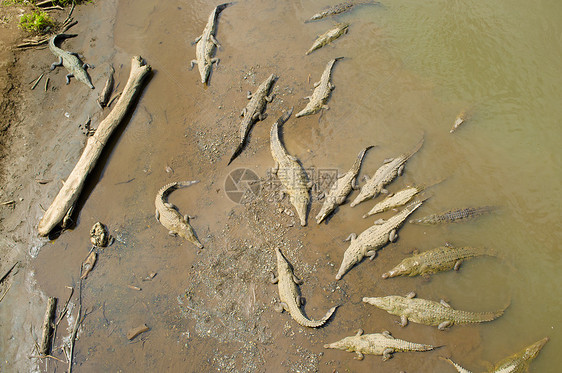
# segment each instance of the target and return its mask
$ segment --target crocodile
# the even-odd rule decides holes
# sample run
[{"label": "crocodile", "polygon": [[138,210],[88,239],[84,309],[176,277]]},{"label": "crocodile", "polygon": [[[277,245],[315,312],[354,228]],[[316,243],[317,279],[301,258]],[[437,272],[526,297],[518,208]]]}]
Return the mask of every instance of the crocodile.
[{"label": "crocodile", "polygon": [[426,251],[421,253],[417,253],[410,257],[405,259],[399,264],[391,270],[382,275],[383,279],[401,276],[415,276],[420,275],[425,276],[444,271],[453,270],[458,271],[463,260],[469,259],[478,256],[493,255],[485,250],[480,248],[466,247],[453,247],[449,245],[445,245],[437,248]]},{"label": "crocodile", "polygon": [[363,360],[364,354],[383,355],[382,361],[385,361],[393,357],[393,353],[397,352],[416,351],[420,352],[433,350],[437,348],[431,345],[414,343],[395,338],[391,335],[389,331],[383,331],[382,333],[368,334],[363,334],[363,330],[360,328],[355,336],[351,336],[330,344],[325,344],[323,348],[337,349],[357,353],[356,359]]},{"label": "crocodile", "polygon": [[384,200],[376,204],[367,214],[363,215],[363,218],[366,218],[372,215],[405,205],[407,203],[415,196],[423,190],[423,187],[417,186],[409,186],[397,192],[389,194]]},{"label": "crocodile", "polygon": [[[515,354],[506,358],[495,365],[487,372],[492,373],[508,373],[527,372],[531,361],[536,358],[545,344],[550,340],[547,336]],[[442,359],[454,366],[459,373],[471,373],[471,372],[454,362],[450,359],[442,357]]]},{"label": "crocodile", "polygon": [[300,219],[301,226],[306,226],[307,222],[307,211],[310,198],[309,194],[312,184],[308,179],[305,171],[297,158],[287,153],[279,138],[279,127],[283,125],[289,118],[293,111],[293,107],[287,111],[273,124],[270,134],[270,145],[273,158],[275,162],[275,166],[272,170],[272,174],[277,175],[284,188],[284,192],[288,193],[291,202],[295,208]]},{"label": "crocodile", "polygon": [[381,192],[385,192],[384,187],[385,186],[390,183],[398,176],[402,175],[405,163],[422,147],[424,140],[423,136],[422,138],[414,148],[410,152],[404,153],[395,158],[387,159],[383,161],[383,165],[375,172],[374,176],[369,179],[366,175],[367,182],[361,189],[359,194],[350,205],[351,208],[366,200],[378,196]]},{"label": "crocodile", "polygon": [[114,78],[113,74],[115,73],[114,67],[110,65],[110,69],[108,78],[104,87],[98,98],[97,102],[100,107],[102,109],[106,107],[110,99],[113,90],[114,84]]},{"label": "crocodile", "polygon": [[70,78],[73,77],[87,85],[89,88],[94,89],[91,79],[86,70],[92,66],[81,62],[77,53],[66,51],[56,46],[55,43],[57,38],[61,37],[65,38],[74,36],[73,35],[61,34],[57,34],[50,38],[49,43],[49,48],[54,55],[59,58],[59,61],[52,64],[50,69],[52,70],[61,65],[65,67],[69,73],[66,76],[66,84],[70,84]]},{"label": "crocodile", "polygon": [[335,87],[330,81],[332,68],[337,61],[344,57],[338,57],[328,62],[328,63],[319,81],[314,84],[314,90],[311,96],[305,97],[309,102],[304,109],[295,115],[297,118],[300,117],[317,113],[322,109],[328,110],[329,108],[326,104],[330,96],[331,92]]},{"label": "crocodile", "polygon": [[469,115],[468,110],[462,110],[456,118],[454,123],[450,131],[450,133],[454,133],[467,119],[468,121]]},{"label": "crocodile", "polygon": [[401,326],[406,326],[409,320],[413,322],[433,326],[437,326],[439,330],[443,330],[455,324],[464,324],[486,322],[494,320],[504,314],[505,309],[493,312],[481,312],[481,313],[458,310],[453,309],[450,305],[443,300],[440,302],[429,300],[415,298],[415,293],[412,292],[405,297],[395,295],[383,297],[363,297],[363,302],[371,304],[390,313],[401,317]]},{"label": "crocodile", "polygon": [[197,181],[184,181],[182,182],[172,182],[162,187],[157,193],[155,201],[155,217],[164,227],[168,229],[170,235],[182,237],[189,241],[202,250],[203,246],[196,236],[189,222],[189,216],[187,215],[183,216],[178,212],[177,207],[167,201],[167,196],[173,191],[179,188],[187,187],[199,182]]},{"label": "crocodile", "polygon": [[340,205],[344,203],[348,195],[352,190],[357,188],[356,179],[366,152],[374,146],[368,146],[360,152],[356,160],[349,171],[343,175],[339,177],[331,187],[329,192],[325,199],[320,211],[316,217],[317,224],[319,224],[333,211]]},{"label": "crocodile", "polygon": [[209,16],[208,21],[203,31],[202,35],[195,39],[192,44],[196,44],[196,59],[191,61],[191,70],[197,63],[200,74],[201,81],[204,85],[208,85],[208,80],[211,72],[213,63],[219,64],[219,59],[214,57],[216,47],[221,47],[215,37],[216,28],[218,15],[227,7],[233,4],[233,1],[216,6]]},{"label": "crocodile", "polygon": [[366,2],[346,2],[340,3],[329,8],[321,12],[314,15],[305,21],[305,23],[325,18],[326,17],[336,15],[345,12],[349,11],[357,5],[369,4],[382,5],[378,2],[368,1]]},{"label": "crocodile", "polygon": [[479,207],[473,208],[471,207],[458,209],[431,215],[426,216],[419,219],[413,219],[409,221],[409,223],[427,225],[433,225],[445,223],[450,223],[464,221],[486,214],[490,213],[496,209],[492,206],[485,206],[483,207]]},{"label": "crocodile", "polygon": [[360,262],[365,256],[369,256],[371,260],[375,257],[378,249],[380,249],[389,242],[394,242],[397,238],[397,230],[410,214],[422,205],[423,201],[416,201],[406,207],[401,211],[385,221],[383,220],[376,221],[375,224],[364,231],[358,237],[353,233],[347,238],[352,240],[350,245],[345,252],[340,268],[336,276],[337,281],[356,264]]},{"label": "crocodile", "polygon": [[266,115],[262,113],[266,107],[266,103],[272,101],[273,95],[267,96],[273,84],[277,78],[274,74],[271,74],[257,89],[253,95],[248,91],[248,98],[250,101],[240,114],[243,118],[240,125],[240,141],[234,153],[230,159],[228,165],[242,152],[248,135],[253,125],[256,121],[265,119]]},{"label": "crocodile", "polygon": [[321,48],[326,45],[337,39],[344,34],[348,32],[349,24],[341,23],[342,24],[337,24],[335,28],[331,29],[318,37],[314,42],[310,49],[306,53],[307,56],[314,51]]},{"label": "crocodile", "polygon": [[278,283],[280,302],[276,306],[276,310],[279,312],[286,310],[297,323],[303,326],[313,328],[317,328],[325,324],[336,310],[337,306],[330,308],[324,317],[318,321],[308,319],[303,313],[300,307],[304,304],[304,299],[300,294],[298,286],[304,282],[294,275],[292,267],[285,257],[284,257],[279,248],[276,248],[278,277],[272,274],[271,283]]}]

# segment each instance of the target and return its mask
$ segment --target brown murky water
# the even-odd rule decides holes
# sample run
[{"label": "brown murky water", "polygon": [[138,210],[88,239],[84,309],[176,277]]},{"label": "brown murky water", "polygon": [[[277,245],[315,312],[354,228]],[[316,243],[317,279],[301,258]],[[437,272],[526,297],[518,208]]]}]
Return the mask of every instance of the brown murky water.
[{"label": "brown murky water", "polygon": [[[130,56],[140,54],[155,69],[126,128],[117,134],[82,203],[76,226],[42,248],[35,262],[35,279],[44,293],[65,299],[65,285],[76,286],[79,268],[89,249],[89,229],[98,220],[108,225],[116,244],[99,252],[98,265],[84,283],[82,304],[87,313],[77,345],[75,360],[82,371],[176,370],[181,371],[308,371],[445,372],[453,370],[437,358],[446,355],[476,372],[546,335],[552,338],[530,371],[553,372],[562,362],[555,353],[562,345],[558,319],[561,302],[558,243],[560,239],[560,80],[561,28],[553,17],[561,7],[544,1],[531,18],[524,1],[508,6],[462,2],[394,2],[385,7],[363,6],[337,19],[351,23],[349,34],[308,56],[303,55],[316,36],[332,26],[332,20],[306,24],[302,21],[329,2],[315,1],[240,1],[220,14],[217,38],[224,48],[216,52],[221,64],[213,70],[209,87],[202,87],[197,70],[188,69],[196,50],[190,44],[202,30],[215,3],[205,1],[119,1],[118,5],[103,1],[82,8],[94,20],[84,33],[104,30],[95,42],[86,37],[82,49],[98,45],[96,87],[103,87],[102,66],[113,62],[121,88],[127,80]],[[256,199],[245,204],[234,203],[225,192],[225,181],[231,171],[246,167],[264,179],[273,164],[269,148],[269,131],[274,121],[288,106],[300,111],[329,59],[344,56],[334,67],[330,109],[322,114],[289,120],[282,129],[285,146],[310,170],[348,170],[362,147],[376,145],[367,155],[360,175],[372,175],[384,159],[408,150],[424,135],[424,148],[407,163],[405,174],[388,186],[391,192],[412,184],[428,184],[447,179],[429,190],[431,197],[414,215],[421,216],[451,208],[490,205],[500,206],[498,212],[468,223],[432,227],[405,225],[399,232],[400,239],[381,250],[376,260],[359,264],[339,282],[333,280],[347,244],[341,241],[352,232],[360,233],[380,217],[360,218],[374,205],[371,200],[356,207],[342,206],[326,225],[313,223],[321,204],[312,202],[308,227],[300,227],[287,198],[278,203],[273,192],[263,189]],[[445,332],[415,324],[400,329],[396,317],[362,303],[361,297],[407,293],[413,290],[422,298],[449,300],[455,308],[477,311],[497,310],[511,303],[502,319],[477,326],[456,326]],[[416,277],[382,280],[380,276],[416,247],[425,250],[446,243],[494,248],[501,258],[478,259],[464,264],[460,272],[436,275],[429,282]],[[318,331],[301,328],[286,315],[272,311],[278,288],[267,281],[275,266],[273,246],[280,246],[306,284],[301,287],[309,317],[320,318],[332,304],[342,304],[331,321]],[[400,353],[387,363],[370,355],[359,363],[350,353],[323,349],[322,345],[355,333],[359,327],[370,333],[390,330],[397,338],[443,346],[433,353]],[[169,199],[184,213],[198,216],[191,222],[205,248],[199,251],[187,242],[170,236],[154,218],[154,197],[160,186],[175,180],[202,180],[199,184],[173,193]],[[267,107],[268,119],[256,124],[244,152],[229,167],[225,166],[238,141],[239,111],[247,104],[246,91],[252,91],[272,72],[280,77],[273,89],[276,97]],[[457,113],[470,106],[474,116],[453,135],[448,133]],[[131,342],[125,338],[128,330],[145,322],[152,329]],[[66,174],[53,166],[48,177],[64,178]],[[87,110],[94,111],[93,95],[85,100]],[[150,272],[158,272],[152,281],[142,281]],[[540,24],[543,32],[525,33]]]}]

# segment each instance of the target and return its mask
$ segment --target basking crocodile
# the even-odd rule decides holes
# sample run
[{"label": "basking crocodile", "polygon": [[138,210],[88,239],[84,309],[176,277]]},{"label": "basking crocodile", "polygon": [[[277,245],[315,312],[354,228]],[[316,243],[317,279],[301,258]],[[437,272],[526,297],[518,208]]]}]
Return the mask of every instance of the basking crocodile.
[{"label": "basking crocodile", "polygon": [[364,157],[366,152],[374,146],[368,146],[360,152],[356,160],[350,170],[336,180],[334,185],[332,185],[328,194],[325,199],[320,211],[316,217],[317,224],[319,224],[333,211],[340,205],[344,203],[348,195],[352,190],[357,188],[356,179],[358,174]]},{"label": "basking crocodile", "polygon": [[485,207],[468,208],[464,208],[426,216],[419,219],[413,219],[409,221],[409,223],[418,224],[429,225],[433,225],[445,223],[450,223],[468,220],[482,215],[490,213],[496,209],[492,206],[483,206]]},{"label": "basking crocodile", "polygon": [[406,326],[409,320],[413,322],[433,326],[438,326],[438,330],[443,330],[455,324],[464,324],[486,322],[491,321],[503,315],[505,309],[494,312],[481,312],[481,313],[458,310],[454,309],[444,301],[439,302],[423,299],[415,298],[415,293],[411,293],[404,297],[400,296],[372,297],[364,297],[363,302],[371,304],[390,313],[401,317],[401,326]]},{"label": "basking crocodile", "polygon": [[196,59],[191,61],[191,68],[193,68],[196,63],[198,65],[198,69],[200,73],[202,83],[207,85],[213,63],[219,63],[219,59],[214,57],[216,47],[221,47],[215,37],[216,27],[218,15],[227,7],[233,4],[233,2],[218,5],[211,13],[201,36],[200,36],[192,43],[196,45]]},{"label": "basking crocodile", "polygon": [[369,4],[373,4],[380,5],[380,2],[368,1],[366,2],[346,2],[335,5],[321,12],[314,15],[305,21],[305,23],[325,18],[326,17],[335,15],[351,10],[354,6],[358,5]]},{"label": "basking crocodile", "polygon": [[326,32],[318,37],[315,41],[311,47],[306,53],[307,56],[314,51],[321,48],[326,45],[337,39],[348,31],[349,24],[337,24],[336,27]]},{"label": "basking crocodile", "polygon": [[402,206],[409,202],[412,198],[423,190],[423,187],[419,186],[409,186],[397,192],[389,194],[384,200],[376,204],[367,214],[363,215],[363,218],[366,218],[372,215],[392,209],[398,207]]},{"label": "basking crocodile", "polygon": [[279,138],[279,127],[283,125],[288,119],[292,113],[293,108],[291,108],[280,117],[273,125],[270,134],[270,146],[275,165],[271,172],[278,177],[284,187],[284,191],[289,195],[290,201],[295,208],[300,219],[300,224],[304,227],[307,223],[307,211],[310,198],[309,191],[312,185],[307,176],[305,171],[297,158],[287,153]]},{"label": "basking crocodile", "polygon": [[410,152],[402,154],[395,158],[386,159],[381,167],[377,170],[372,178],[368,179],[361,189],[359,194],[350,205],[351,208],[366,200],[377,196],[383,191],[385,186],[394,180],[398,176],[402,175],[405,163],[422,147],[424,140],[423,136],[422,138],[414,148]]},{"label": "basking crocodile", "polygon": [[114,67],[110,65],[110,69],[108,78],[104,87],[98,98],[97,102],[100,107],[102,109],[106,107],[109,102],[109,100],[113,91],[114,83],[114,78],[113,74],[115,73]]},{"label": "basking crocodile", "polygon": [[356,264],[360,262],[365,256],[369,256],[371,260],[376,256],[377,250],[381,248],[389,242],[394,242],[397,238],[397,230],[410,214],[414,212],[424,201],[416,201],[406,207],[401,211],[385,221],[378,221],[372,226],[364,231],[357,237],[353,232],[349,237],[352,242],[345,252],[343,260],[335,279],[338,280]]},{"label": "basking crocodile", "polygon": [[363,360],[365,354],[382,355],[383,362],[393,357],[393,353],[397,352],[416,351],[430,351],[435,349],[436,347],[430,345],[414,343],[394,338],[387,330],[381,333],[369,334],[363,334],[363,330],[360,329],[355,336],[351,336],[330,344],[325,344],[323,348],[337,349],[357,353],[356,359]]},{"label": "basking crocodile", "polygon": [[422,276],[450,270],[458,271],[463,260],[479,256],[493,255],[485,250],[480,248],[464,247],[454,247],[447,245],[416,254],[405,259],[399,264],[391,270],[383,274],[382,278],[389,278],[406,275],[411,276],[422,275]]},{"label": "basking crocodile", "polygon": [[[506,358],[498,363],[490,370],[487,372],[494,373],[508,373],[527,372],[531,361],[536,358],[545,344],[549,341],[548,336],[538,341],[515,354]],[[451,360],[446,358],[441,358],[454,366],[459,373],[471,373],[469,370],[465,369]]]},{"label": "basking crocodile", "polygon": [[249,91],[248,98],[250,101],[240,114],[243,118],[240,125],[240,142],[228,163],[228,165],[242,152],[248,135],[253,125],[256,121],[265,119],[266,114],[261,113],[264,111],[267,102],[271,102],[273,95],[268,96],[271,87],[277,78],[274,74],[271,74],[257,89],[253,96]]},{"label": "basking crocodile", "polygon": [[66,84],[70,84],[70,78],[73,77],[82,82],[92,89],[95,88],[92,83],[89,75],[86,70],[90,65],[81,62],[77,53],[66,51],[56,46],[55,43],[57,38],[62,37],[67,38],[73,35],[61,34],[56,34],[49,41],[49,48],[54,55],[59,58],[59,61],[52,64],[50,69],[53,70],[58,66],[64,66],[70,74],[66,74]]},{"label": "basking crocodile", "polygon": [[322,109],[330,109],[326,104],[330,96],[331,92],[335,87],[330,81],[332,68],[336,62],[344,57],[339,57],[329,61],[319,81],[314,84],[315,89],[312,95],[304,98],[309,100],[309,102],[303,110],[296,114],[296,118],[317,113]]},{"label": "basking crocodile", "polygon": [[299,279],[294,275],[293,270],[290,264],[281,253],[280,249],[276,248],[278,277],[272,276],[271,283],[277,283],[281,302],[276,305],[276,310],[279,312],[286,310],[296,322],[305,327],[317,328],[325,324],[335,311],[337,306],[332,307],[321,320],[316,321],[308,319],[303,313],[300,307],[304,304],[304,299],[300,296],[300,292],[297,285],[301,285],[303,281]]},{"label": "basking crocodile", "polygon": [[199,248],[204,248],[196,236],[189,222],[189,215],[182,216],[174,205],[168,202],[167,201],[167,196],[173,191],[179,188],[191,186],[199,181],[187,181],[185,182],[173,182],[166,185],[161,188],[156,195],[155,204],[156,209],[155,214],[156,219],[166,228],[168,229],[170,235],[182,237],[191,242]]}]

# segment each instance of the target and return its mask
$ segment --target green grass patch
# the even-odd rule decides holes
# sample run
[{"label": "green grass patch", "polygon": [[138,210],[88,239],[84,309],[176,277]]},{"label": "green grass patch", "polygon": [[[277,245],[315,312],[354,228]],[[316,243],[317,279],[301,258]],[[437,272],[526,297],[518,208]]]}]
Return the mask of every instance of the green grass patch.
[{"label": "green grass patch", "polygon": [[29,32],[36,33],[46,33],[49,29],[55,25],[55,23],[47,13],[42,11],[33,11],[35,12],[24,14],[20,20],[19,27]]}]

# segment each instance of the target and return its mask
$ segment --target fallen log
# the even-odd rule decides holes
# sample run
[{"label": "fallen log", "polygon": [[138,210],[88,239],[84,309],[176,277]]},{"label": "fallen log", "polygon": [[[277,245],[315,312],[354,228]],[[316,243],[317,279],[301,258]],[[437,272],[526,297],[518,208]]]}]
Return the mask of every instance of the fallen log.
[{"label": "fallen log", "polygon": [[57,299],[58,298],[50,297],[48,298],[47,307],[42,328],[42,338],[39,352],[41,356],[42,355],[49,355],[51,347],[51,340],[53,335],[54,321],[55,313],[56,309]]},{"label": "fallen log", "polygon": [[39,223],[38,228],[39,235],[44,236],[48,235],[58,223],[59,224],[68,212],[74,206],[84,186],[87,176],[93,169],[102,152],[103,148],[114,130],[121,122],[131,107],[137,94],[141,91],[144,78],[148,75],[151,70],[150,66],[145,64],[140,56],[136,56],[132,59],[130,75],[122,94],[119,99],[114,108],[110,113],[99,125],[94,135],[88,138],[85,148],[80,158],[59,192]]}]

